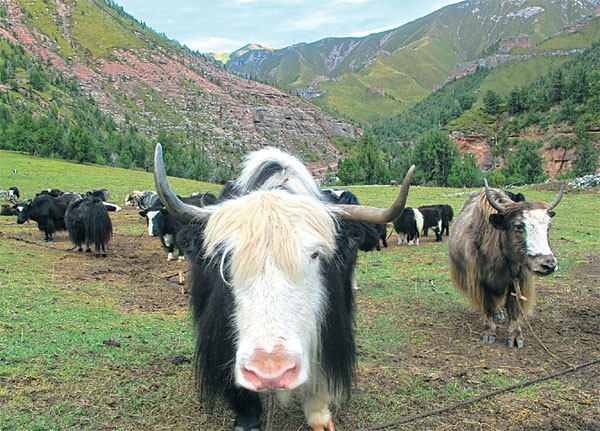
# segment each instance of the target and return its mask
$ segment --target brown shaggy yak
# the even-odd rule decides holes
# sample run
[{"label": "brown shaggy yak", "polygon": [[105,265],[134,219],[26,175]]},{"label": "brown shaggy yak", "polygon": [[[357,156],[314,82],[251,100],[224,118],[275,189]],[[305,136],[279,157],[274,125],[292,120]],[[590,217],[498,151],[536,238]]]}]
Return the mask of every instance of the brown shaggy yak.
[{"label": "brown shaggy yak", "polygon": [[[463,205],[454,225],[454,229],[449,241],[450,270],[453,281],[459,290],[465,293],[473,307],[484,314],[484,342],[493,343],[496,337],[496,325],[493,318],[505,306],[508,319],[508,346],[521,348],[523,344],[520,324],[523,316],[532,313],[535,297],[533,273],[545,275],[557,270],[558,264],[549,244],[548,235],[554,213],[552,209],[558,204],[563,195],[564,185],[552,203],[538,202],[514,202],[501,190],[489,189],[486,182],[485,190],[468,198]],[[521,297],[517,299],[517,292],[520,287]]]}]

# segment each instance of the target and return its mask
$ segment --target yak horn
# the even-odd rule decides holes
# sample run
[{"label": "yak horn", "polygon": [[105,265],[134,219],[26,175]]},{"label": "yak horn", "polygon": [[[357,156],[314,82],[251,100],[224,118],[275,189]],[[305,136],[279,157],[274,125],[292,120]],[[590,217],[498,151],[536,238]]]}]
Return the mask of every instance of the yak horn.
[{"label": "yak horn", "polygon": [[488,185],[487,179],[484,178],[485,190],[487,199],[491,206],[497,210],[501,213],[502,213],[506,210],[505,209],[502,205],[495,200],[492,195]]},{"label": "yak horn", "polygon": [[162,152],[162,147],[160,143],[157,143],[154,158],[154,178],[157,191],[163,204],[169,212],[180,220],[188,223],[202,215],[206,215],[196,207],[182,202],[171,189],[168,182],[165,170]]},{"label": "yak horn", "polygon": [[560,190],[555,198],[549,205],[549,210],[551,210],[558,205],[558,204],[561,200],[564,192],[564,183],[561,183],[561,187]]},{"label": "yak horn", "polygon": [[415,165],[412,165],[408,171],[402,183],[402,187],[398,196],[392,206],[386,209],[355,205],[350,205],[342,204],[337,206],[346,212],[340,217],[345,220],[355,221],[359,221],[384,224],[392,221],[398,218],[404,209],[409,191],[411,178],[415,170]]}]

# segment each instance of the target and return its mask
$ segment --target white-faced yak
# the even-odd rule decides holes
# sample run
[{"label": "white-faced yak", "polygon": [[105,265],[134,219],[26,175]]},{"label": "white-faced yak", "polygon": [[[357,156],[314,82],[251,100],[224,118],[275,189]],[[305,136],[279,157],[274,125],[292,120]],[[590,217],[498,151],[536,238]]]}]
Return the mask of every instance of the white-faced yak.
[{"label": "white-faced yak", "polygon": [[71,242],[78,247],[78,251],[82,251],[82,246],[85,241],[86,247],[86,252],[91,252],[91,243],[95,246],[94,257],[107,257],[106,247],[112,236],[112,223],[104,203],[100,197],[93,197],[89,196],[75,201],[70,204],[66,211],[65,216],[66,225]]},{"label": "white-faced yak", "polygon": [[246,160],[240,177],[226,188],[216,205],[200,208],[184,203],[170,190],[164,170],[161,146],[157,145],[154,170],[157,189],[165,206],[187,225],[178,233],[178,241],[184,248],[190,267],[192,286],[192,304],[197,336],[195,367],[200,394],[211,404],[218,399],[225,399],[235,413],[235,430],[240,431],[258,431],[261,426],[262,405],[258,392],[275,391],[282,402],[294,392],[301,396],[307,422],[313,430],[334,430],[329,403],[349,392],[355,366],[355,345],[353,331],[354,300],[351,280],[360,244],[355,238],[358,222],[388,223],[400,214],[407,198],[412,167],[395,202],[390,208],[382,209],[352,205],[337,205],[327,202],[305,166],[295,158],[276,149],[266,149],[251,154]]},{"label": "white-faced yak", "polygon": [[[484,328],[483,341],[493,343],[496,338],[496,325],[493,318],[504,306],[508,319],[508,348],[524,346],[521,329],[522,312],[527,316],[532,310],[535,298],[533,273],[545,275],[553,272],[557,267],[557,261],[550,247],[548,235],[554,213],[553,209],[560,202],[564,190],[563,186],[553,202],[515,202],[499,189],[489,189],[486,182],[485,190],[468,198],[463,205],[456,219],[449,242],[450,268],[453,282],[465,294],[473,306],[484,314]],[[516,283],[520,288],[523,298],[517,298]]]}]

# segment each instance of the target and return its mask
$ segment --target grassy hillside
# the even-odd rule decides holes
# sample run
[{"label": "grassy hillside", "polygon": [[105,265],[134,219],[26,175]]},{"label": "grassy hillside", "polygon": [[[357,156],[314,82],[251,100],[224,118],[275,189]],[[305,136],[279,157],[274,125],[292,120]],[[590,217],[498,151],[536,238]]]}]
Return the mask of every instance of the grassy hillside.
[{"label": "grassy hillside", "polygon": [[[48,188],[58,188],[64,191],[81,192],[97,188],[107,188],[111,194],[111,202],[121,204],[125,196],[133,190],[155,190],[153,173],[138,170],[122,169],[90,164],[82,164],[61,160],[40,158],[21,153],[10,151],[0,151],[0,189],[6,190],[12,186],[17,186],[23,198],[28,197],[33,198],[40,190]],[[172,186],[182,195],[189,195],[194,192],[219,192],[222,186],[179,178],[170,178]],[[12,169],[17,169],[17,175],[12,174]]]},{"label": "grassy hillside", "polygon": [[[44,245],[34,224],[17,225],[13,217],[0,217],[0,431],[79,430],[198,430],[229,431],[234,427],[231,413],[220,403],[212,413],[196,396],[192,376],[194,334],[188,309],[189,286],[182,292],[172,276],[187,265],[168,261],[157,239],[144,234],[143,222],[135,210],[111,213],[115,230],[107,259],[95,259],[72,251],[65,233],[56,234],[53,246]],[[481,321],[452,286],[446,265],[448,242],[434,243],[430,237],[417,247],[391,245],[381,252],[359,253],[356,336],[358,349],[357,377],[351,397],[332,409],[335,426],[341,429],[360,429],[450,404],[507,385],[548,374],[566,366],[548,355],[525,328],[525,347],[518,351],[506,349],[506,324],[499,324],[497,343],[485,346],[481,341]],[[560,263],[559,272],[546,278],[536,278],[539,300],[530,325],[559,358],[578,364],[598,357],[596,328],[600,327],[598,284],[600,226],[597,222],[598,193],[572,194],[567,192],[558,208],[549,237]],[[468,431],[477,423],[493,429],[538,428],[593,429],[600,419],[596,366],[409,424],[411,430],[451,429]],[[14,184],[29,194],[51,185],[75,191],[107,185],[116,202],[129,190],[151,188],[151,177],[148,173],[41,159],[10,152],[0,152],[0,188]],[[282,408],[270,396],[265,395],[265,430],[307,431],[301,408],[296,401]],[[444,197],[459,190],[413,187],[409,195],[409,206],[447,201],[457,213],[465,196]],[[392,187],[352,187],[363,204],[386,206],[399,190]],[[171,183],[177,192],[218,190],[220,186],[171,178]],[[520,189],[530,199],[551,200],[556,192]],[[15,177],[7,173],[15,166],[19,171]]]},{"label": "grassy hillside", "polygon": [[[302,90],[318,81],[318,89],[327,91],[326,96],[318,95],[316,103],[330,108],[358,122],[371,122],[392,117],[400,110],[421,99],[445,82],[457,64],[500,53],[499,48],[502,42],[514,37],[526,37],[532,48],[517,46],[510,52],[517,54],[547,53],[562,49],[589,47],[591,42],[598,39],[597,23],[587,29],[581,29],[574,34],[555,38],[556,34],[566,26],[580,20],[588,20],[595,14],[596,4],[590,1],[575,2],[571,0],[559,4],[548,0],[531,5],[521,2],[493,1],[465,1],[446,7],[395,29],[359,38],[327,38],[316,42],[299,44],[271,52],[265,50],[248,52],[226,66],[231,70],[252,76],[287,89]],[[373,100],[366,100],[364,111],[356,107],[356,102],[347,101],[360,96],[361,90],[381,86],[384,93],[394,97],[394,102],[383,102],[378,109]],[[361,82],[356,92],[348,91],[349,83]]]}]

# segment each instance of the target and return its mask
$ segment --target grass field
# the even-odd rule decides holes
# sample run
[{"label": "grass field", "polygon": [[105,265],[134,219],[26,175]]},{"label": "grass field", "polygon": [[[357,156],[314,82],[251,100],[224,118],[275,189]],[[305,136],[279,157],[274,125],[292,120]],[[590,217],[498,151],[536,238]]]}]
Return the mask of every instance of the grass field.
[{"label": "grass field", "polygon": [[[35,224],[16,225],[15,217],[0,217],[0,431],[83,430],[231,430],[233,417],[222,405],[210,413],[195,394],[192,367],[194,339],[188,307],[189,293],[174,282],[173,275],[186,268],[184,263],[168,262],[158,240],[145,234],[143,221],[134,209],[111,214],[115,232],[106,260],[72,252],[65,232],[56,234],[53,246],[44,244]],[[499,324],[497,343],[485,346],[481,340],[482,320],[454,290],[447,269],[447,239],[436,244],[430,234],[418,247],[396,246],[394,233],[386,250],[359,254],[356,333],[359,355],[356,383],[350,399],[332,409],[337,430],[357,430],[456,402],[503,386],[551,373],[567,366],[545,352],[528,329],[524,329],[525,348],[513,351],[506,348],[506,325]],[[535,332],[556,356],[576,365],[600,357],[598,342],[600,335],[600,207],[599,190],[585,193],[567,192],[558,208],[549,237],[560,264],[558,273],[536,280],[538,299],[535,315],[529,320]],[[600,366],[596,366],[402,426],[410,430],[493,430],[600,429]],[[124,196],[132,190],[154,189],[150,173],[36,158],[0,150],[0,189],[18,186],[24,198],[51,186],[75,192],[107,187],[111,193],[110,201],[122,204]],[[266,394],[265,430],[290,431],[308,430],[298,403],[280,407]],[[408,206],[448,202],[457,213],[466,196],[444,196],[464,190],[412,187]],[[390,187],[351,187],[364,205],[387,206],[399,189]],[[221,186],[173,178],[171,184],[176,193],[219,191]],[[519,189],[531,200],[551,200],[556,192],[543,185]]]}]

